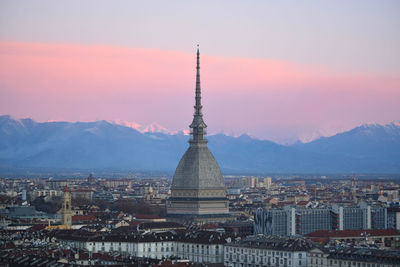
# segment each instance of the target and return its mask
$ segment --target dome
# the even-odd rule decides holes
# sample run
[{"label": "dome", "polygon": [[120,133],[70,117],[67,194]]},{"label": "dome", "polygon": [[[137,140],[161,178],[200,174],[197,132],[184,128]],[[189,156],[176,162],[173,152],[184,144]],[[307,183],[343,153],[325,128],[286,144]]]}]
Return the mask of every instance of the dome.
[{"label": "dome", "polygon": [[190,146],[181,159],[175,172],[172,183],[171,189],[189,189],[193,190],[214,189],[225,189],[224,180],[219,166],[206,144],[191,144]]}]

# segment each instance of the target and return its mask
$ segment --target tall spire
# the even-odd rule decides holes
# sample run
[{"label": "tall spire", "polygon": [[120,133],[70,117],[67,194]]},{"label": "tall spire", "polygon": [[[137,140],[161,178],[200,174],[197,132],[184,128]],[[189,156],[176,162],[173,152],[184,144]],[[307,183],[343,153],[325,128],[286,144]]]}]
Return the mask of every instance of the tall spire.
[{"label": "tall spire", "polygon": [[192,134],[192,139],[189,143],[203,143],[207,141],[204,139],[205,133],[205,129],[207,126],[204,122],[202,112],[201,97],[200,74],[200,58],[199,45],[197,45],[197,54],[196,77],[196,84],[194,114],[193,120],[190,126]]}]

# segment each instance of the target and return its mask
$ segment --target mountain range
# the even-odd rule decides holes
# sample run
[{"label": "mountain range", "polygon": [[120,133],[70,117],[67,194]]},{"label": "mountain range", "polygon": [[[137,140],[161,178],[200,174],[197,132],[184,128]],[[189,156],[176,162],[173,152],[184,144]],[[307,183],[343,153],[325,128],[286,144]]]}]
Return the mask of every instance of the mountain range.
[{"label": "mountain range", "polygon": [[[104,170],[108,169],[130,171],[154,171],[173,172],[188,146],[189,136],[182,133],[170,134],[164,132],[140,131],[130,127],[106,121],[84,122],[36,122],[31,119],[15,119],[9,115],[0,116],[0,169],[9,171],[18,168],[77,169]],[[208,145],[221,167],[223,173],[348,173],[400,173],[400,124],[395,122],[387,125],[370,124],[357,127],[351,130],[328,137],[323,137],[308,143],[301,143],[285,146],[266,140],[259,140],[246,135],[235,137],[219,134],[208,136]]]}]

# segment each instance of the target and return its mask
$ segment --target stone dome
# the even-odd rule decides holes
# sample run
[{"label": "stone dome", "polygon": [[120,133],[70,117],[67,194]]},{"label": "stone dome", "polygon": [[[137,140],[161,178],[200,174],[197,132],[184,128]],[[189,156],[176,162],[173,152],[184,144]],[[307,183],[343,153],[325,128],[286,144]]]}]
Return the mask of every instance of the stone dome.
[{"label": "stone dome", "polygon": [[205,143],[203,144],[191,144],[190,146],[181,159],[176,169],[173,179],[171,189],[189,189],[194,190],[221,189],[225,189],[224,180],[219,165]]}]

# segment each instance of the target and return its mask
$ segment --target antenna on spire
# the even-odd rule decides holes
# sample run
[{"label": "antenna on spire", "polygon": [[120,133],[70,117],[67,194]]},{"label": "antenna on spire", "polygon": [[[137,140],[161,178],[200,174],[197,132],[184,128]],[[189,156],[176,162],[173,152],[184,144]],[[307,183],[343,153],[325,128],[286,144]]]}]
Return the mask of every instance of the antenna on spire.
[{"label": "antenna on spire", "polygon": [[197,51],[196,74],[196,81],[195,100],[195,104],[194,108],[195,110],[193,120],[190,126],[191,129],[192,127],[192,135],[193,137],[191,142],[196,143],[205,143],[207,142],[204,138],[205,133],[206,135],[205,128],[208,126],[204,123],[202,113],[201,97],[200,74],[200,61],[199,44],[197,44]]}]

